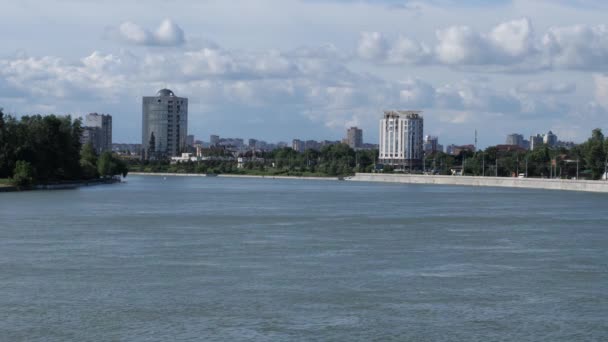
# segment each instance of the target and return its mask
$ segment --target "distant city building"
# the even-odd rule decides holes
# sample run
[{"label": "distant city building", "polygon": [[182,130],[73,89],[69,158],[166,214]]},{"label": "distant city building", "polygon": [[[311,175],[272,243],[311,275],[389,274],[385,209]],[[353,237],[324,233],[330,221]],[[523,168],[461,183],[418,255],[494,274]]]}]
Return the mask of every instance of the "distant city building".
[{"label": "distant city building", "polygon": [[505,144],[508,145],[513,145],[518,146],[524,148],[525,146],[524,139],[523,135],[513,133],[515,134],[511,134],[507,135]]},{"label": "distant city building", "polygon": [[496,145],[495,147],[498,153],[499,152],[525,152],[528,150],[527,149],[521,146],[514,144],[506,144],[502,145]]},{"label": "distant city building", "polygon": [[258,141],[255,139],[249,139],[248,142],[248,146],[250,149],[254,149],[258,146],[256,146]]},{"label": "distant city building", "polygon": [[305,150],[307,149],[316,150],[320,150],[322,144],[314,140],[307,140],[305,143]]},{"label": "distant city building", "polygon": [[300,153],[305,151],[305,142],[302,141],[298,139],[293,139],[292,144],[292,149],[297,152],[301,152]]},{"label": "distant city building", "polygon": [[188,117],[188,99],[175,96],[175,95],[170,89],[162,89],[157,92],[156,96],[147,97],[143,97],[142,102],[142,147],[145,153],[145,158],[166,158],[176,156],[180,156],[182,151],[186,148],[187,127]]},{"label": "distant city building", "polygon": [[191,147],[193,147],[195,144],[195,136],[193,135],[187,135],[186,140],[186,146]]},{"label": "distant city building", "polygon": [[220,141],[220,136],[218,135],[210,135],[210,145],[213,146],[218,145]]},{"label": "distant city building", "polygon": [[362,148],[363,144],[363,130],[356,127],[351,127],[347,130],[346,143],[353,149],[357,149]]},{"label": "distant city building", "polygon": [[430,155],[437,152],[443,152],[443,146],[438,143],[438,137],[434,136],[426,135],[424,138],[424,152],[426,155]]},{"label": "distant city building", "polygon": [[141,144],[137,144],[117,143],[113,143],[112,146],[112,151],[121,154],[129,155],[133,156],[138,155],[141,153]]},{"label": "distant city building", "polygon": [[112,151],[112,116],[107,114],[90,113],[85,118],[85,126],[83,129],[83,135],[81,141],[84,144],[90,143],[98,154],[107,151]]},{"label": "distant city building", "polygon": [[474,153],[476,152],[476,148],[475,145],[471,144],[465,145],[456,145],[452,144],[452,145],[447,146],[446,153],[450,155],[458,156],[459,155],[463,152],[465,151],[469,152]]},{"label": "distant city building", "polygon": [[420,111],[385,111],[383,117],[380,121],[379,140],[379,161],[381,164],[396,165],[406,167],[420,167],[422,164],[424,150],[423,149],[423,138],[424,127],[423,118]]},{"label": "distant city building", "polygon": [[567,148],[565,149],[570,149],[576,146],[576,145],[578,145],[573,142],[569,141],[570,142],[562,141],[558,141],[556,145],[556,147]]},{"label": "distant city building", "polygon": [[530,143],[530,150],[534,150],[538,148],[543,145],[543,136],[539,134],[535,135],[537,136],[531,136],[529,141]]},{"label": "distant city building", "polygon": [[557,135],[553,134],[552,130],[551,132],[550,130],[548,133],[543,136],[543,143],[549,147],[554,147],[557,145],[558,139]]}]

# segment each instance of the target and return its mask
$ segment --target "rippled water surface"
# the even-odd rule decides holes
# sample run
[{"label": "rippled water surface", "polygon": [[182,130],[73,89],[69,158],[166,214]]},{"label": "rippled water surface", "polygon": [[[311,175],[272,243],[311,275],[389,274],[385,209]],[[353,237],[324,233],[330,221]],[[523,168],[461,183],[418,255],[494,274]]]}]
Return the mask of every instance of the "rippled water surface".
[{"label": "rippled water surface", "polygon": [[552,191],[287,180],[128,176],[127,183],[62,191],[44,191],[0,194],[0,341],[372,341],[608,341],[608,195]]}]

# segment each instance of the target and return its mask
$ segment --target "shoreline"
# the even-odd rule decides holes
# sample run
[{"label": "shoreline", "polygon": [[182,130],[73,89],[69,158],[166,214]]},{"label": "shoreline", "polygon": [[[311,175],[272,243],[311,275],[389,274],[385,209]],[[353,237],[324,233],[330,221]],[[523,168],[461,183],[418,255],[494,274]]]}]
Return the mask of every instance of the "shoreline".
[{"label": "shoreline", "polygon": [[175,176],[182,177],[208,177],[231,178],[244,178],[267,179],[293,179],[314,180],[333,181],[337,181],[343,179],[342,177],[330,177],[308,176],[297,176],[265,175],[250,175],[228,174],[207,174],[185,173],[167,173],[133,172],[129,172],[129,175],[148,176],[171,177]]},{"label": "shoreline", "polygon": [[49,190],[71,190],[86,186],[108,185],[111,184],[121,183],[123,180],[113,179],[101,179],[97,180],[93,180],[73,181],[63,183],[51,184],[41,184],[28,187],[22,187],[10,185],[11,186],[0,186],[0,192],[19,192],[26,191]]},{"label": "shoreline", "polygon": [[572,191],[602,193],[608,193],[608,182],[604,181],[580,180],[552,179],[528,178],[492,177],[470,176],[455,176],[425,175],[385,174],[355,173],[355,176],[349,177],[345,180],[359,182],[373,182],[392,183],[411,184],[444,185],[469,186],[476,187],[494,187],[515,188]]}]

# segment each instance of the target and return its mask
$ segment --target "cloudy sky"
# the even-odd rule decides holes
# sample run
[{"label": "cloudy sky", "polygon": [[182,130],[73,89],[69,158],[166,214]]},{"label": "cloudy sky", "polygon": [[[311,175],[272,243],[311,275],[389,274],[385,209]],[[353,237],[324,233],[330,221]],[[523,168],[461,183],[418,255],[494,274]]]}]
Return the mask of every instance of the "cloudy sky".
[{"label": "cloudy sky", "polygon": [[141,127],[141,96],[154,95],[159,88],[167,87],[189,99],[189,132],[206,141],[210,134],[277,141],[294,139],[341,139],[347,126],[356,125],[363,128],[365,142],[376,142],[378,121],[383,109],[424,109],[425,133],[439,135],[441,143],[472,143],[477,128],[481,147],[503,142],[507,133],[518,132],[527,136],[552,130],[563,140],[583,141],[596,126],[608,130],[608,2],[601,0],[418,0],[105,0],[22,0],[3,3],[0,20],[0,107],[13,114],[49,113],[82,115],[93,111],[113,114],[115,142],[140,142]]}]

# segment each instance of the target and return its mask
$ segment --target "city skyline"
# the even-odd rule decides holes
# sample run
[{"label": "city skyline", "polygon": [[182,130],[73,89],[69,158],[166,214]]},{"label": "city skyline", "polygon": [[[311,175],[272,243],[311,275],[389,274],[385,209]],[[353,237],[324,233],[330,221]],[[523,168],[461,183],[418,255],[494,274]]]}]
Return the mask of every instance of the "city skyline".
[{"label": "city skyline", "polygon": [[[348,127],[356,126],[366,131],[365,142],[377,142],[376,122],[384,109],[409,108],[425,111],[426,134],[439,136],[444,145],[472,143],[475,129],[479,130],[479,147],[501,144],[508,133],[519,132],[525,136],[552,131],[565,141],[584,142],[592,128],[607,128],[608,106],[608,32],[602,10],[608,6],[601,1],[565,2],[539,1],[532,3],[524,1],[458,2],[458,7],[449,1],[315,1],[179,2],[190,10],[167,18],[173,3],[150,1],[157,11],[142,11],[139,2],[115,2],[111,7],[93,3],[55,0],[42,3],[27,1],[5,4],[6,19],[1,24],[4,44],[0,51],[0,104],[6,112],[19,114],[50,113],[83,116],[92,111],[111,113],[114,121],[114,141],[140,142],[140,98],[166,87],[190,99],[188,133],[200,137],[214,134],[290,142],[294,138],[339,141]],[[249,17],[236,20],[237,8],[250,9]],[[299,13],[295,22],[285,21],[283,13]],[[85,20],[65,13],[96,13]],[[43,25],[44,18],[52,18],[63,25]],[[314,22],[303,34],[301,29],[303,22]],[[70,36],[69,45],[61,37]]]}]

